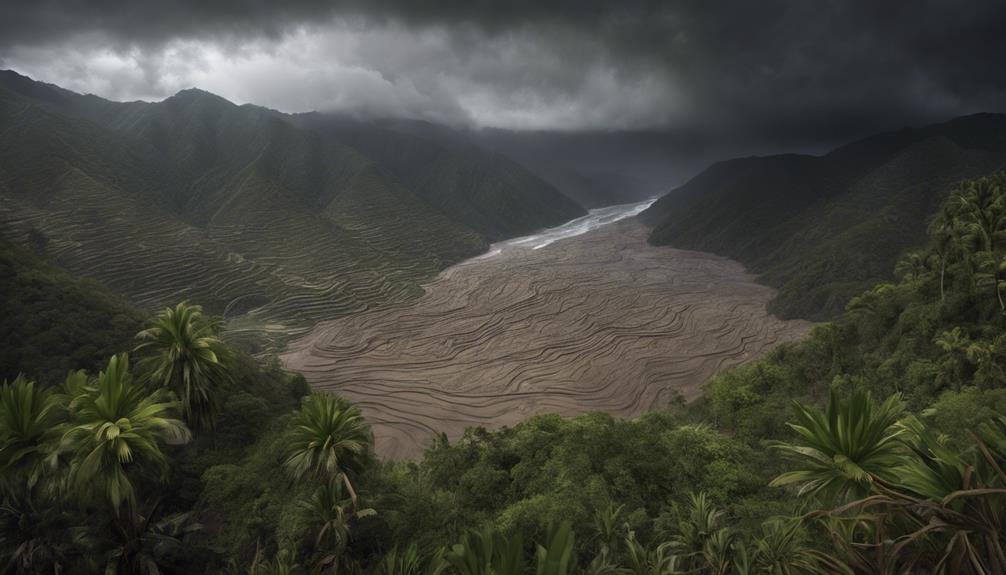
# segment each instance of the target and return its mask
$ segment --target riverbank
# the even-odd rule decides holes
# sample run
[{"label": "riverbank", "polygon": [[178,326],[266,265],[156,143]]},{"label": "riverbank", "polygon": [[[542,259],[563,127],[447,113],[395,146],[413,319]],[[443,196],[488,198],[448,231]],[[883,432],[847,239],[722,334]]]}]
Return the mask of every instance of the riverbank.
[{"label": "riverbank", "polygon": [[598,410],[628,417],[667,404],[679,396],[687,401],[699,395],[702,383],[719,370],[754,358],[775,344],[797,338],[812,326],[806,321],[782,321],[765,311],[774,290],[756,283],[738,262],[708,254],[647,245],[647,228],[631,217],[550,243],[510,241],[492,257],[477,258],[449,268],[425,286],[426,294],[408,304],[357,314],[321,324],[291,345],[281,358],[286,366],[303,374],[315,388],[335,391],[360,406],[374,427],[377,451],[383,457],[396,459],[418,456],[435,433],[443,432],[454,440],[469,426],[498,427],[515,423],[535,413],[552,412],[569,415]]}]

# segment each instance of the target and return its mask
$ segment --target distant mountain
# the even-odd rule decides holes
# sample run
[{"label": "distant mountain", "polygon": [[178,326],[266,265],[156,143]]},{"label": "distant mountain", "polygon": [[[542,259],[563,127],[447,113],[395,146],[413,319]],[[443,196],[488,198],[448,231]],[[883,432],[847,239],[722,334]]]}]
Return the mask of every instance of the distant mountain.
[{"label": "distant mountain", "polygon": [[419,283],[449,264],[484,251],[489,242],[564,222],[583,214],[585,210],[551,186],[500,155],[471,149],[462,153],[413,136],[406,138],[369,125],[339,126],[314,117],[311,121],[250,105],[238,106],[207,92],[187,89],[159,103],[119,103],[73,93],[8,71],[0,73],[0,234],[16,244],[31,236],[44,243],[48,252],[70,271],[94,277],[145,309],[187,298],[231,319],[233,330],[286,332],[343,312],[399,300],[419,292]]},{"label": "distant mountain", "polygon": [[927,222],[954,182],[1006,168],[1006,114],[978,114],[919,129],[907,129],[873,136],[841,147],[823,156],[787,155],[742,158],[717,163],[660,199],[639,217],[652,228],[651,243],[713,252],[738,259],[780,292],[771,308],[783,317],[830,318],[842,310],[849,298],[890,276],[898,258],[905,250],[924,243]]},{"label": "distant mountain", "polygon": [[556,188],[504,155],[481,148],[463,133],[424,122],[385,121],[367,122],[341,116],[314,113],[297,116],[298,124],[350,147],[375,161],[418,196],[454,220],[480,232],[483,236],[492,241],[521,235],[556,224],[556,214],[570,215],[583,212],[578,203],[556,192]]},{"label": "distant mountain", "polygon": [[[482,146],[504,154],[520,162],[585,207],[591,208],[635,202],[653,197],[667,190],[667,174],[676,170],[667,159],[668,153],[659,143],[649,142],[645,134],[592,134],[514,131],[488,128],[472,132],[470,136]],[[660,174],[654,174],[654,163],[660,166]],[[650,156],[660,157],[659,162]]]},{"label": "distant mountain", "polygon": [[[488,128],[478,129],[454,128],[425,121],[405,119],[383,119],[369,122],[369,126],[379,126],[390,132],[415,136],[422,142],[434,142],[455,153],[464,154],[474,150],[481,155],[489,151],[496,158],[503,157],[517,162],[582,206],[592,208],[629,203],[650,198],[667,189],[665,173],[653,175],[650,156],[659,155],[662,165],[668,163],[663,149],[635,142],[623,134],[606,134],[514,131]],[[408,141],[395,138],[398,144]]]}]

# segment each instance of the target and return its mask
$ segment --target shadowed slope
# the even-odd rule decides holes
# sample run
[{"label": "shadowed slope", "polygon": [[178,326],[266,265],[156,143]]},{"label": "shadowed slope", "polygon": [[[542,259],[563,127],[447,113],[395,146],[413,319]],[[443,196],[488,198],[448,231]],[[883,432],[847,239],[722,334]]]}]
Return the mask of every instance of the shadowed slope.
[{"label": "shadowed slope", "polygon": [[13,381],[20,373],[46,384],[62,383],[70,369],[96,370],[103,367],[108,357],[134,345],[133,335],[143,326],[143,316],[98,282],[77,278],[51,265],[32,250],[18,248],[0,238],[0,307],[4,312],[0,317],[0,381]]},{"label": "shadowed slope", "polygon": [[907,129],[868,138],[837,149],[824,156],[785,155],[736,159],[718,163],[665,196],[639,217],[654,229],[649,240],[654,244],[709,251],[736,258],[761,275],[762,280],[780,290],[771,308],[787,317],[827,318],[842,310],[849,298],[889,276],[900,253],[924,241],[927,218],[936,210],[951,183],[1006,167],[1006,115],[980,114],[917,130]]},{"label": "shadowed slope", "polygon": [[[449,136],[424,138],[402,130],[385,129],[377,124],[358,121],[349,118],[311,114],[297,116],[299,124],[317,130],[329,138],[350,146],[376,161],[416,194],[454,220],[461,222],[493,241],[530,233],[539,229],[553,226],[586,213],[580,206],[560,193],[553,187],[503,155],[486,151],[449,131],[443,130]],[[429,126],[426,132],[439,133],[436,126]]]},{"label": "shadowed slope", "polygon": [[288,116],[253,106],[237,106],[206,92],[188,89],[160,103],[115,103],[37,83],[12,73],[0,74],[0,218],[4,237],[22,243],[29,232],[46,236],[50,252],[71,271],[95,277],[147,309],[184,299],[201,302],[210,312],[226,314],[237,334],[244,328],[278,334],[299,330],[316,321],[418,295],[420,282],[446,266],[486,250],[487,238],[532,226],[558,223],[582,210],[539,181],[534,193],[556,198],[562,209],[545,212],[538,204],[519,202],[530,174],[511,180],[500,180],[491,166],[445,155],[439,174],[454,170],[465,185],[452,193],[480,198],[481,229],[475,229],[405,185],[381,164],[325,134],[297,126]]}]

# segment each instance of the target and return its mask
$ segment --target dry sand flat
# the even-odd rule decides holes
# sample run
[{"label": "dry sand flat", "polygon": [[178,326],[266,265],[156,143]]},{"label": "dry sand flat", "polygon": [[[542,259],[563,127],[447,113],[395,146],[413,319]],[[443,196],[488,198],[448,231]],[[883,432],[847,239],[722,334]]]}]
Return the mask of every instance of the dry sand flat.
[{"label": "dry sand flat", "polygon": [[765,307],[774,290],[755,283],[739,263],[718,256],[646,245],[647,229],[633,217],[535,250],[507,245],[498,255],[471,260],[448,269],[427,285],[425,295],[409,303],[382,310],[369,311],[321,324],[291,346],[282,357],[287,366],[304,374],[314,388],[334,391],[359,404],[373,425],[378,453],[388,459],[418,456],[434,434],[443,431],[452,439],[460,436],[466,426],[510,426],[535,413],[552,412],[569,415],[598,410],[628,417],[668,403],[678,394],[689,400],[700,394],[700,385],[720,369],[751,359],[774,344],[801,336],[812,325],[802,321],[783,321],[767,313]]}]

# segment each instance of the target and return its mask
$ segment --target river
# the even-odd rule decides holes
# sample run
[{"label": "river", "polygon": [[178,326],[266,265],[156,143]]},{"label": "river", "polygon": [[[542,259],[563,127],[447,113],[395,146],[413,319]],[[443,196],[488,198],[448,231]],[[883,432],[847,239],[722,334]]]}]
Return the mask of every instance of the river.
[{"label": "river", "polygon": [[512,248],[532,249],[537,250],[545,247],[557,241],[577,236],[598,228],[639,214],[655,202],[659,198],[655,197],[641,202],[617,205],[593,209],[586,215],[563,224],[531,235],[515,238],[492,244],[487,253],[476,257],[475,259],[485,259],[493,257]]}]

